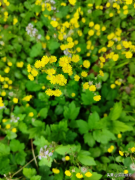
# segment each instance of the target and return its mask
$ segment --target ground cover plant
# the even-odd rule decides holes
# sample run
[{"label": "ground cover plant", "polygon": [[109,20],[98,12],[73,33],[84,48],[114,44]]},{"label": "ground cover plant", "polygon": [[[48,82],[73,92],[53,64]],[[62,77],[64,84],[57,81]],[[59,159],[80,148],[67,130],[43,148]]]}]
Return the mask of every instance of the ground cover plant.
[{"label": "ground cover plant", "polygon": [[121,180],[135,172],[135,160],[134,156],[135,150],[134,132],[135,122],[135,90],[134,86],[135,80],[135,63],[134,59],[135,45],[135,2],[131,0],[55,0],[0,0],[0,179],[53,180],[73,180],[82,179],[86,180],[117,179]]}]

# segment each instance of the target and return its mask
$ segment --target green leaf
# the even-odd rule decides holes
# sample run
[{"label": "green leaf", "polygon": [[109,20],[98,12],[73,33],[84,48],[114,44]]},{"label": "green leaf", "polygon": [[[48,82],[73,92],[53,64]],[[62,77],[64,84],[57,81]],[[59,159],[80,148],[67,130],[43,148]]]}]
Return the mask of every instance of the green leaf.
[{"label": "green leaf", "polygon": [[81,94],[81,98],[84,105],[90,105],[94,102],[93,98],[94,96],[93,92],[92,92],[88,90],[86,90],[86,92]]},{"label": "green leaf", "polygon": [[[1,157],[1,155],[2,155],[0,151],[0,163],[1,161],[0,166],[0,175],[9,174],[7,173],[11,172],[11,168],[10,161],[9,159],[4,157],[5,156]],[[0,179],[3,180],[3,179],[4,178]],[[0,146],[1,148],[1,143]]]},{"label": "green leaf", "polygon": [[35,138],[34,142],[33,140],[33,144],[41,148],[42,147],[46,146],[44,145],[49,145],[50,143],[42,136],[38,138]]},{"label": "green leaf", "polygon": [[91,133],[86,133],[85,135],[84,133],[83,139],[84,137],[84,142],[90,146],[91,147],[93,147],[95,143],[95,141]]},{"label": "green leaf", "polygon": [[93,132],[93,136],[96,141],[103,144],[107,144],[110,140],[115,140],[116,138],[113,133],[112,133],[106,129],[102,129],[104,130],[97,130]]},{"label": "green leaf", "polygon": [[39,163],[39,166],[45,166],[45,165],[49,167],[53,166],[52,165],[53,160],[50,156],[49,159],[45,158],[42,158]]},{"label": "green leaf", "polygon": [[23,133],[28,133],[27,125],[24,123],[23,122],[19,123],[19,127],[18,125],[19,130]]},{"label": "green leaf", "polygon": [[42,48],[42,44],[40,43],[36,43],[38,44],[33,45],[30,52],[30,57],[36,57],[41,54]]},{"label": "green leaf", "polygon": [[109,115],[109,117],[112,119],[110,120],[114,120],[113,121],[118,119],[120,116],[122,112],[122,104],[120,101],[119,103],[115,103],[115,104]]},{"label": "green leaf", "polygon": [[48,112],[48,108],[42,108],[39,112],[40,116],[44,118],[44,120],[47,116]]},{"label": "green leaf", "polygon": [[25,160],[26,154],[24,151],[19,151],[21,152],[18,152],[15,156],[16,163],[20,165],[24,165],[25,164]]},{"label": "green leaf", "polygon": [[64,107],[64,117],[67,119],[75,120],[77,117],[79,113],[80,109],[80,107],[76,107],[76,106],[74,101],[73,101],[69,104],[69,108],[65,106]]},{"label": "green leaf", "polygon": [[71,146],[70,145],[62,146],[64,145],[60,145],[56,147],[55,152],[56,152],[61,155],[64,155],[71,152],[71,148],[70,150]]},{"label": "green leaf", "polygon": [[97,122],[101,119],[100,118],[97,112],[93,112],[92,115],[89,116],[88,123],[89,129],[91,129],[91,130],[99,127]]},{"label": "green leaf", "polygon": [[10,149],[9,146],[2,143],[0,143],[0,157],[3,156],[8,155],[10,153]]},{"label": "green leaf", "polygon": [[119,121],[114,121],[111,123],[111,127],[110,127],[112,132],[116,134],[120,134],[118,133],[123,132],[130,130],[130,129],[131,128],[124,123]]},{"label": "green leaf", "polygon": [[34,176],[29,179],[31,180],[41,180],[41,176],[37,175],[38,176]]},{"label": "green leaf", "polygon": [[108,78],[109,76],[109,74],[105,72],[103,77],[102,75],[100,79],[105,82]]},{"label": "green leaf", "polygon": [[18,140],[14,139],[10,141],[10,149],[14,152],[24,150],[25,146],[24,147],[24,143],[20,143],[20,141]]},{"label": "green leaf", "polygon": [[59,43],[53,39],[52,39],[48,42],[48,46],[49,50],[55,50],[59,48],[60,44],[61,43]]},{"label": "green leaf", "polygon": [[77,156],[78,161],[84,165],[93,166],[91,165],[96,165],[96,163],[92,157],[85,155],[78,155],[78,158]]},{"label": "green leaf", "polygon": [[17,134],[11,131],[7,131],[7,137],[10,141],[10,139],[15,139],[17,136]]},{"label": "green leaf", "polygon": [[36,170],[33,168],[23,168],[23,173],[27,178],[31,178],[32,176],[36,175]]},{"label": "green leaf", "polygon": [[77,127],[79,128],[79,132],[82,134],[88,133],[88,129],[89,131],[88,127],[88,123],[86,121],[82,120],[76,120]]},{"label": "green leaf", "polygon": [[26,87],[28,91],[33,92],[39,91],[42,87],[42,85],[38,84],[34,81],[29,81],[26,83]]}]

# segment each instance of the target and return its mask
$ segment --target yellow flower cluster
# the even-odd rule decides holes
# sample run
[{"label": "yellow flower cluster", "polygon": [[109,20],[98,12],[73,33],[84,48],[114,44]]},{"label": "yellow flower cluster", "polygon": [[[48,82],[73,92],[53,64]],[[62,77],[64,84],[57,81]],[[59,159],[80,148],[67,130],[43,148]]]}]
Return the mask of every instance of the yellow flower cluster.
[{"label": "yellow flower cluster", "polygon": [[10,4],[7,0],[3,0],[3,1],[6,5],[7,6],[11,5]]},{"label": "yellow flower cluster", "polygon": [[73,60],[69,57],[66,56],[62,57],[59,59],[59,66],[62,67],[62,71],[65,73],[68,73],[69,77],[70,76],[73,74],[72,67],[70,64],[70,62]]},{"label": "yellow flower cluster", "polygon": [[58,97],[62,94],[61,90],[57,89],[55,90],[49,89],[48,89],[44,92],[49,96],[53,96],[53,95]]},{"label": "yellow flower cluster", "polygon": [[[9,79],[8,77],[5,77],[5,78],[0,75],[0,81],[3,85],[2,87],[5,88],[6,90],[7,88],[12,89],[12,86],[9,86],[10,84],[12,84],[12,80]],[[7,83],[9,83],[7,84]],[[9,85],[8,84],[9,84]]]}]

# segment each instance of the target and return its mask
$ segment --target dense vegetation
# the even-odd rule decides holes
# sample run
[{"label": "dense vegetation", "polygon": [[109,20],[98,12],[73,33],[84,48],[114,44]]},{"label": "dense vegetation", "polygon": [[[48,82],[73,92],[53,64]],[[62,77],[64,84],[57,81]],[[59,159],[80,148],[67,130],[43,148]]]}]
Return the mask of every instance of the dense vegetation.
[{"label": "dense vegetation", "polygon": [[135,62],[134,58],[135,46],[135,2],[131,0],[55,0],[0,0],[0,124],[0,179],[45,180],[64,180],[69,179],[73,180],[82,179],[86,180],[113,179],[119,174],[119,180],[135,172],[134,156],[135,148],[134,136],[135,120]]}]

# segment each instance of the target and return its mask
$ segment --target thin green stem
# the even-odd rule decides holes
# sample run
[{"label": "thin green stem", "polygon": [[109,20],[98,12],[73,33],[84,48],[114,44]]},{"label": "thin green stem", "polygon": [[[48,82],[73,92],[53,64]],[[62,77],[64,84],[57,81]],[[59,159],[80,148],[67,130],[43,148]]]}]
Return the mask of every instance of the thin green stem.
[{"label": "thin green stem", "polygon": [[22,170],[24,170],[22,169],[31,163],[31,162],[35,160],[35,158],[39,157],[38,156],[38,155],[30,161],[20,169],[12,175],[12,178]]}]

